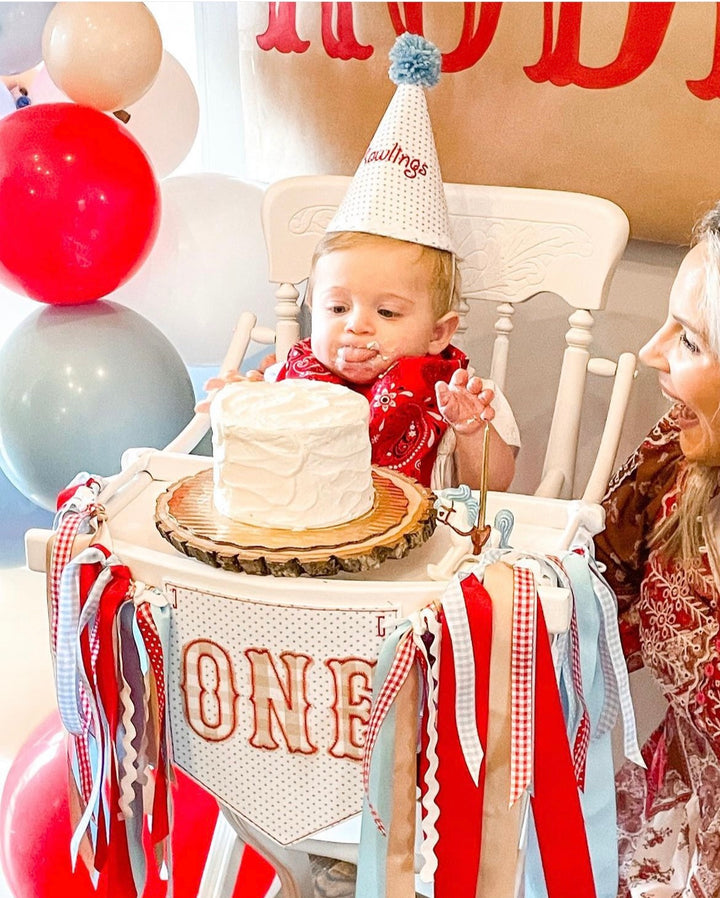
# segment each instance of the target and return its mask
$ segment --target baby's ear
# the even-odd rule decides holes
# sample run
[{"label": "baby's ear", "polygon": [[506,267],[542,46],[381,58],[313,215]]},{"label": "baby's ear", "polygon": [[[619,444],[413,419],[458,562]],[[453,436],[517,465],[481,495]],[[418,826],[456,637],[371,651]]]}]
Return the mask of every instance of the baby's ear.
[{"label": "baby's ear", "polygon": [[428,350],[428,354],[434,355],[440,353],[449,345],[454,334],[459,324],[459,314],[455,311],[450,311],[435,322],[432,336]]}]

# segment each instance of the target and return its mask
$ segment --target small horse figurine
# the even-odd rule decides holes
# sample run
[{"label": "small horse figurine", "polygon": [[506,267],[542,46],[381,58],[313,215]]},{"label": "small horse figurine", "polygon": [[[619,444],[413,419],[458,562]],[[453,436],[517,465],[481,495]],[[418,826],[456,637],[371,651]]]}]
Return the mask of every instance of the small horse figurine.
[{"label": "small horse figurine", "polygon": [[496,516],[493,528],[483,522],[484,515],[479,503],[467,485],[437,491],[437,497],[434,506],[437,511],[437,520],[449,527],[452,532],[451,541],[452,545],[439,564],[428,564],[427,569],[428,576],[434,580],[449,580],[457,571],[463,563],[475,560],[492,535],[498,548],[505,548],[509,546],[509,538],[514,522],[513,514],[508,509],[501,509]]},{"label": "small horse figurine", "polygon": [[445,580],[453,576],[463,562],[472,560],[478,554],[490,534],[490,528],[483,525],[478,534],[479,502],[472,494],[468,486],[463,485],[438,491],[434,506],[437,511],[437,520],[450,528],[452,547],[438,565],[430,564],[427,568],[428,575],[434,580]]}]

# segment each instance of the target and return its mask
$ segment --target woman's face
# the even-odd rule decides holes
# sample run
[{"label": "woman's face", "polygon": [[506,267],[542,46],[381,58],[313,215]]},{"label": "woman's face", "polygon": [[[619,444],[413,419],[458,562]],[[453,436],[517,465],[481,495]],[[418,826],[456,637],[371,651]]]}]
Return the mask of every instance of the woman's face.
[{"label": "woman's face", "polygon": [[672,413],[680,429],[680,448],[688,460],[714,466],[720,465],[720,361],[710,348],[705,325],[699,306],[704,290],[707,257],[704,242],[693,248],[683,260],[671,290],[667,320],[640,352],[641,361],[658,370],[661,390],[674,404]]}]

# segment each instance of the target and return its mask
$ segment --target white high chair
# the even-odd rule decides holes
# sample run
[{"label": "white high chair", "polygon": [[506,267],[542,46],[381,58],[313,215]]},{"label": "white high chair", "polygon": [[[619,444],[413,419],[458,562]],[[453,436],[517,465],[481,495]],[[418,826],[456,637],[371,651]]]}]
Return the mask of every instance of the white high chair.
[{"label": "white high chair", "polygon": [[[135,579],[159,587],[173,606],[168,682],[168,701],[175,761],[219,799],[222,809],[199,894],[203,898],[224,898],[232,893],[244,842],[272,859],[283,887],[283,898],[313,898],[308,853],[353,861],[357,848],[353,816],[360,810],[360,764],[347,758],[332,759],[321,737],[330,730],[332,695],[328,684],[312,681],[315,735],[323,750],[312,756],[313,775],[294,782],[294,809],[290,814],[281,802],[289,770],[298,770],[296,753],[248,749],[247,717],[251,689],[244,646],[265,646],[275,659],[289,648],[316,659],[312,676],[325,671],[329,650],[335,659],[379,650],[383,627],[440,597],[445,585],[428,577],[428,566],[445,557],[452,541],[447,528],[439,527],[431,539],[402,559],[387,561],[376,570],[321,579],[260,577],[220,570],[179,554],[154,529],[155,498],[170,484],[209,465],[209,459],[187,455],[208,429],[209,416],[199,413],[165,450],[132,450],[123,456],[123,469],[101,495],[116,554],[128,565]],[[604,308],[610,279],[628,238],[627,218],[614,204],[598,198],[560,192],[448,184],[449,210],[463,253],[463,319],[473,301],[491,301],[498,307],[491,376],[513,396],[505,377],[515,306],[546,290],[561,295],[572,309],[542,479],[533,496],[491,493],[488,497],[488,521],[499,508],[509,508],[515,516],[514,546],[528,551],[551,552],[568,543],[578,519],[571,496],[582,496],[586,503],[599,503],[612,469],[635,366],[634,356],[625,353],[617,363],[591,359],[593,312]],[[268,189],[262,210],[270,264],[270,279],[277,284],[276,331],[255,327],[254,316],[242,314],[221,370],[238,368],[251,340],[275,344],[280,360],[299,336],[299,285],[307,276],[312,252],[350,180],[342,177],[305,177],[279,182]],[[199,645],[219,671],[229,663],[233,715],[221,739],[209,725],[204,739],[191,725],[186,686],[189,647]],[[616,377],[596,464],[584,490],[573,484],[583,392],[587,371]],[[50,531],[27,532],[27,561],[32,570],[45,570]],[[542,600],[550,632],[562,632],[569,624],[569,601],[556,596]],[[342,792],[342,807],[325,819],[322,797]]]}]

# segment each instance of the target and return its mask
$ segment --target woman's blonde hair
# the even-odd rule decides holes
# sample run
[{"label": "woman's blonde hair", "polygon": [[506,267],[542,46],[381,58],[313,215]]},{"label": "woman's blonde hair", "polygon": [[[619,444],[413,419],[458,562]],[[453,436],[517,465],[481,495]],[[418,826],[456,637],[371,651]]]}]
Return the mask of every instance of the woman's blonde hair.
[{"label": "woman's blonde hair", "polygon": [[[707,548],[713,570],[720,575],[720,548],[716,545],[715,536],[710,530],[706,514],[709,502],[718,492],[720,468],[695,462],[688,462],[680,487],[675,511],[655,528],[650,542],[651,546],[659,546],[665,554],[677,557],[687,562],[697,558],[702,548]],[[693,232],[692,246],[703,242],[706,249],[706,262],[704,288],[698,306],[710,350],[720,363],[720,203],[717,203],[698,223]],[[720,413],[720,396],[718,402]]]},{"label": "woman's blonde hair", "polygon": [[[454,253],[419,244],[410,243],[418,249],[418,262],[426,265],[433,289],[433,309],[436,321],[449,312],[459,308],[461,293],[461,279]],[[316,247],[313,257],[305,297],[306,303],[311,304],[316,263],[321,258],[335,251],[344,250],[360,246],[371,246],[390,241],[400,244],[409,243],[394,238],[370,234],[363,232],[341,231],[326,233]]]}]

